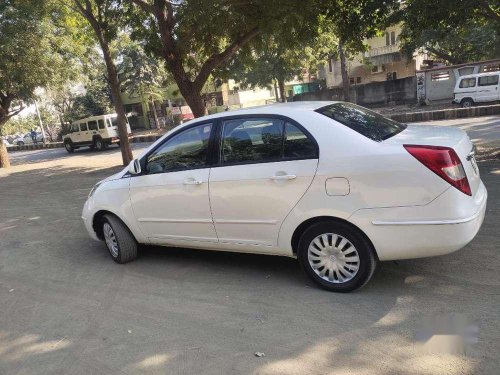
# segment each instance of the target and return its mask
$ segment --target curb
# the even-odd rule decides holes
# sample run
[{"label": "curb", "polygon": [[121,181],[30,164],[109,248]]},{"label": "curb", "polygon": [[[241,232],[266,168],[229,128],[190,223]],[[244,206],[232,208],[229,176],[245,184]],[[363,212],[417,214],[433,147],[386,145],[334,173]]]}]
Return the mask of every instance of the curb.
[{"label": "curb", "polygon": [[500,113],[500,105],[481,106],[466,108],[455,108],[431,111],[413,112],[400,114],[388,115],[386,116],[396,121],[405,123],[410,122],[418,122],[433,121],[466,118],[499,115]]},{"label": "curb", "polygon": [[[63,142],[54,142],[50,143],[33,145],[15,146],[7,147],[7,151],[10,152],[22,151],[37,150],[49,149],[58,148],[64,148]],[[146,136],[136,136],[129,139],[129,143],[135,143],[154,142],[158,139],[164,135],[148,135]]]}]

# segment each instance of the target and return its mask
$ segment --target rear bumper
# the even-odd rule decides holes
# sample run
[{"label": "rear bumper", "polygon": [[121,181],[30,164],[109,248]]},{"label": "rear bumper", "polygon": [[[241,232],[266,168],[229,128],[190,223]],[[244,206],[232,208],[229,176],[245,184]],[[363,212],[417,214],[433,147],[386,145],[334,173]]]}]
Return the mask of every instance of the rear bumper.
[{"label": "rear bumper", "polygon": [[[403,207],[376,209],[360,210],[351,217],[351,221],[362,229],[372,241],[380,260],[387,260],[408,259],[448,254],[465,246],[475,237],[483,222],[486,210],[487,192],[482,182],[480,187],[473,198],[466,196],[454,188],[449,189],[439,197],[426,206]],[[450,215],[450,210],[454,210],[457,215]],[[439,215],[446,214],[448,210],[448,215],[444,217]],[[463,203],[457,202],[457,198]]]}]

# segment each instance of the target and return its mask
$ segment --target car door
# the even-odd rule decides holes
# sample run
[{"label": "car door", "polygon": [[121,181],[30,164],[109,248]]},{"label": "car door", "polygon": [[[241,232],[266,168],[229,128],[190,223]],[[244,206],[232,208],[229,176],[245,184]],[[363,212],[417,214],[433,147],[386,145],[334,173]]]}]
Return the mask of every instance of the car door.
[{"label": "car door", "polygon": [[499,75],[488,75],[484,76],[478,77],[477,98],[476,102],[487,102],[499,100]]},{"label": "car door", "polygon": [[220,125],[220,157],[219,166],[210,171],[210,201],[216,230],[221,243],[227,243],[254,250],[256,246],[271,247],[276,245],[280,226],[284,219],[308,189],[316,172],[319,154],[317,144],[310,134],[298,124],[288,119],[265,116],[224,119]]},{"label": "car door", "polygon": [[130,197],[134,213],[139,226],[145,235],[149,237],[153,243],[176,245],[185,245],[185,241],[208,242],[218,242],[211,214],[209,201],[208,188],[210,165],[209,151],[211,143],[211,134],[213,126],[210,122],[192,126],[172,135],[163,143],[141,160],[144,173],[130,178]]},{"label": "car door", "polygon": [[81,143],[90,143],[91,138],[87,122],[84,122],[80,124],[80,131],[78,137],[78,142]]}]

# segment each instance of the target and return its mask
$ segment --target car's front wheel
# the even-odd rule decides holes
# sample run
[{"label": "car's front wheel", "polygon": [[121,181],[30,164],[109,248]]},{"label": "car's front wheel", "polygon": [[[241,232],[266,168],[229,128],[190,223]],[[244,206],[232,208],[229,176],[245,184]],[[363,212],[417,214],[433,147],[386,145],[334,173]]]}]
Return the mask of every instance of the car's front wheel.
[{"label": "car's front wheel", "polygon": [[64,146],[67,152],[69,153],[73,153],[75,149],[73,145],[70,141],[65,141],[64,144]]},{"label": "car's front wheel", "polygon": [[22,141],[18,141],[17,144],[19,146],[24,146],[24,142]]},{"label": "car's front wheel", "polygon": [[113,215],[104,215],[102,223],[103,238],[104,238],[107,248],[114,261],[121,264],[134,260],[137,256],[138,243],[123,222]]},{"label": "car's front wheel", "polygon": [[298,247],[298,256],[300,264],[306,273],[315,283],[328,290],[336,292],[349,292],[360,288],[370,280],[376,268],[376,259],[374,250],[370,242],[356,229],[344,223],[326,221],[314,224],[305,230],[301,237]]}]

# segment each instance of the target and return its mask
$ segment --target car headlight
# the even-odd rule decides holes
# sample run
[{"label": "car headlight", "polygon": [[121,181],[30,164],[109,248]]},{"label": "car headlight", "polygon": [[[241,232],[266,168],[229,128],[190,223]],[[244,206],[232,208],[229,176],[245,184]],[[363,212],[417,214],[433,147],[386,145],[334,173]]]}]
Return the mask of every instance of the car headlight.
[{"label": "car headlight", "polygon": [[91,198],[97,189],[102,183],[103,182],[99,182],[95,184],[89,193],[88,198]]}]

